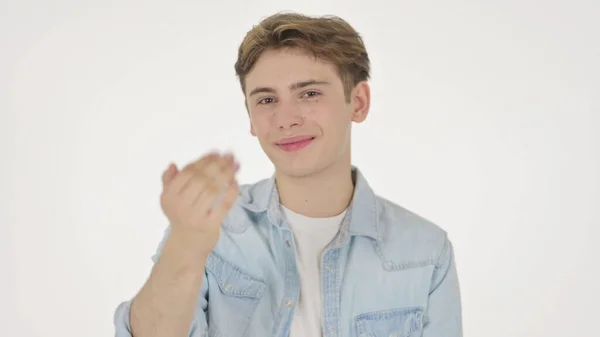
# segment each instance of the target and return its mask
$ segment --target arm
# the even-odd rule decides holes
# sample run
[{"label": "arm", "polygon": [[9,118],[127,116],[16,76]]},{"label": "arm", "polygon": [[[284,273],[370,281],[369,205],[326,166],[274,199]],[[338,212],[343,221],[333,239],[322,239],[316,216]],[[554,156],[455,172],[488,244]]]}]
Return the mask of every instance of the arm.
[{"label": "arm", "polygon": [[432,285],[429,297],[428,306],[425,316],[425,323],[422,337],[462,337],[462,313],[459,284],[452,245],[450,241],[446,239],[442,253],[439,258],[434,271]]},{"label": "arm", "polygon": [[240,168],[231,154],[223,156],[212,153],[188,165],[181,172],[172,163],[162,175],[163,191],[161,195],[161,206],[171,225],[161,243],[154,259],[155,264],[150,276],[138,294],[132,301],[121,304],[115,314],[116,337],[156,337],[160,336],[179,337],[198,337],[205,334],[206,329],[207,289],[205,278],[205,262],[218,240],[220,233],[220,225],[237,198],[238,188],[234,174]]},{"label": "arm", "polygon": [[190,249],[190,244],[198,241],[188,236],[177,234],[169,235],[169,228],[153,260],[155,264],[148,280],[134,299],[123,303],[117,308],[115,315],[116,337],[188,336],[193,337],[204,336],[207,326],[205,313],[208,303],[206,299],[207,286],[205,280],[204,266],[208,254],[200,248]]}]

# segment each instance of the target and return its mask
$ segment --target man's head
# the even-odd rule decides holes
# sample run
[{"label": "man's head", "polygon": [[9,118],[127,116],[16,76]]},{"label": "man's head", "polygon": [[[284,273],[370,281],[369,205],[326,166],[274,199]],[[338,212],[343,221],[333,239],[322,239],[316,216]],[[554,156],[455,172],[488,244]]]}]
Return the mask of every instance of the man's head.
[{"label": "man's head", "polygon": [[[350,164],[350,132],[352,122],[362,123],[368,114],[370,102],[370,92],[368,84],[370,69],[368,54],[358,33],[345,21],[336,17],[314,18],[298,14],[277,14],[263,20],[247,34],[239,49],[235,67],[245,98],[251,124],[251,134],[257,137],[264,151],[274,164],[278,172],[291,176],[299,177],[311,175],[331,167]],[[304,141],[290,143],[299,139]]]}]

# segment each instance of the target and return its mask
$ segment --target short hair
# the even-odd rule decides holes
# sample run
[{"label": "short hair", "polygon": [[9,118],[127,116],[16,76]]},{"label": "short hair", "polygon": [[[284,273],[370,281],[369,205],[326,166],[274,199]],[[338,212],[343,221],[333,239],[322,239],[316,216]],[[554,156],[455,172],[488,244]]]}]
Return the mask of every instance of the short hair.
[{"label": "short hair", "polygon": [[237,60],[235,64],[236,74],[239,78],[242,90],[246,94],[245,79],[264,51],[286,48],[300,49],[313,54],[316,58],[333,64],[336,68],[344,86],[346,100],[349,101],[350,92],[357,84],[370,78],[370,61],[362,38],[348,22],[336,16],[311,17],[306,15],[295,13],[278,13],[264,19],[250,30],[239,47]]}]

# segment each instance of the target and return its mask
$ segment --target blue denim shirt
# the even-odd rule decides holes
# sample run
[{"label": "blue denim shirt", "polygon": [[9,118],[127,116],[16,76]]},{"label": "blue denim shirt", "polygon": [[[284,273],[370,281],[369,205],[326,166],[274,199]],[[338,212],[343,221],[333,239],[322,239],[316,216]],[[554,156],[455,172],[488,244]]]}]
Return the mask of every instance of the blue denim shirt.
[{"label": "blue denim shirt", "polygon": [[[353,167],[355,186],[353,200],[342,222],[340,231],[323,253],[321,273],[323,308],[323,337],[408,337],[462,337],[461,299],[452,246],[445,232],[434,224],[387,200],[375,195],[358,169]],[[283,219],[274,177],[241,187],[240,196],[222,225],[221,238],[207,260],[205,276],[189,336],[253,337],[288,336],[300,288],[296,265],[293,233]],[[131,337],[129,318],[131,300],[119,305],[114,316],[117,337]],[[156,262],[169,234],[169,227],[152,260]]]}]

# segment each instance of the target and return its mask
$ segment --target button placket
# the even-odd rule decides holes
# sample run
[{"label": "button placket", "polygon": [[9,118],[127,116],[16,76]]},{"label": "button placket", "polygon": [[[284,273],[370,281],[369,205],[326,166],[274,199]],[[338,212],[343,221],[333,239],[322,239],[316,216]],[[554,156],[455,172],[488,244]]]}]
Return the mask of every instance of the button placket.
[{"label": "button placket", "polygon": [[281,239],[280,244],[283,250],[285,265],[285,286],[283,295],[283,299],[281,303],[281,311],[277,319],[278,327],[276,335],[284,335],[287,327],[288,329],[293,316],[294,308],[298,301],[299,295],[298,275],[296,269],[296,263],[293,238],[293,235],[290,229],[281,221]]}]

